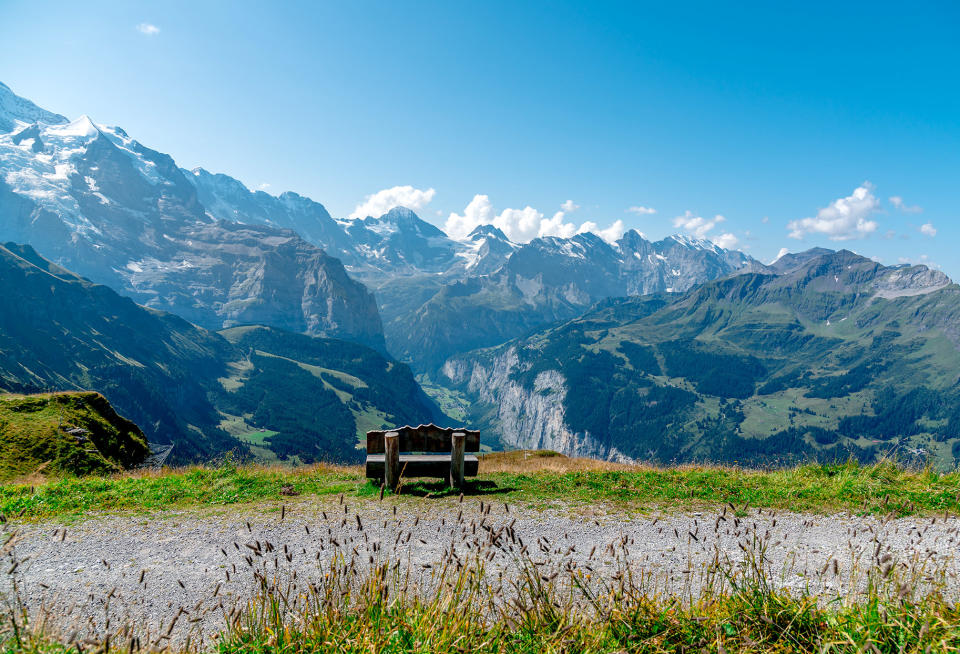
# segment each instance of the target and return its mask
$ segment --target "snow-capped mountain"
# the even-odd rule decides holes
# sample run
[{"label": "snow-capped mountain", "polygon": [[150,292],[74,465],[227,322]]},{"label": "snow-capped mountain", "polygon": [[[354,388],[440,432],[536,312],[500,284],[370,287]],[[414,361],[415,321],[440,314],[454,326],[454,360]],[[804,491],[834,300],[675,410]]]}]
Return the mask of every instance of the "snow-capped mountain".
[{"label": "snow-capped mountain", "polygon": [[54,125],[68,123],[68,119],[64,116],[47,111],[39,107],[32,102],[13,93],[9,87],[0,82],[0,132],[6,132],[15,131],[18,127],[23,128],[37,122],[42,122],[49,125]]},{"label": "snow-capped mountain", "polygon": [[412,210],[397,206],[382,216],[340,221],[342,226],[353,241],[355,250],[354,268],[359,272],[365,267],[371,270],[393,274],[441,273],[446,272],[458,262],[458,252],[464,249],[462,245],[448,237],[442,230],[420,218]]},{"label": "snow-capped mountain", "polygon": [[[31,243],[44,255],[149,306],[172,311],[211,328],[258,322],[311,333],[340,336],[375,344],[381,339],[380,314],[391,351],[414,363],[471,347],[495,344],[531,328],[576,315],[598,300],[613,296],[682,292],[697,284],[747,270],[770,270],[746,255],[679,235],[652,243],[633,230],[612,244],[589,232],[569,238],[543,237],[524,244],[513,243],[492,224],[478,227],[462,241],[456,241],[409,209],[398,207],[381,216],[335,220],[321,203],[295,193],[272,194],[252,190],[228,175],[179,168],[170,156],[147,148],[119,129],[98,125],[85,116],[72,122],[17,96],[0,86],[0,121],[11,128],[0,136],[0,238]],[[374,297],[350,275],[375,289]],[[474,316],[484,312],[483,327],[477,327]]]},{"label": "snow-capped mountain", "polygon": [[248,224],[262,224],[294,230],[304,238],[340,259],[351,273],[364,280],[377,285],[397,275],[437,274],[458,267],[459,254],[468,250],[469,246],[450,239],[438,228],[422,219],[409,209],[398,206],[382,216],[334,220],[323,205],[309,198],[288,191],[277,196],[261,191],[251,191],[242,182],[224,174],[214,174],[198,167],[186,174],[197,190],[198,198],[210,214],[217,219]]},{"label": "snow-capped mountain", "polygon": [[616,244],[625,285],[625,295],[640,295],[661,292],[676,293],[683,292],[695,285],[726,276],[734,272],[746,272],[747,268],[760,263],[741,252],[723,249],[709,240],[691,238],[681,234],[676,234],[655,242],[648,241],[634,230],[629,230]]},{"label": "snow-capped mountain", "polygon": [[[504,262],[494,271],[441,285],[425,301],[402,312],[394,310],[396,303],[383,298],[383,293],[397,294],[408,289],[393,285],[378,289],[381,306],[388,301],[392,311],[384,314],[388,348],[399,357],[412,362],[415,367],[431,372],[451,355],[468,350],[495,345],[552,322],[573,318],[601,299],[632,295],[683,292],[698,284],[749,269],[756,261],[741,253],[729,251],[708,242],[677,235],[652,243],[632,229],[612,245],[593,233],[581,233],[570,238],[542,237],[522,245],[513,244]],[[492,228],[477,234],[490,243]]]},{"label": "snow-capped mountain", "polygon": [[308,333],[342,337],[382,347],[382,329],[373,296],[364,286],[349,277],[340,261],[286,229],[253,221],[246,225],[216,219],[198,197],[196,186],[168,155],[147,148],[116,127],[99,126],[86,116],[70,121],[39,108],[2,86],[0,90],[0,123],[12,128],[0,134],[0,240],[29,243],[45,256],[97,282],[106,284],[147,306],[177,313],[200,325],[216,329],[237,324],[260,323]]},{"label": "snow-capped mountain", "polygon": [[328,253],[349,263],[353,256],[352,243],[340,224],[333,219],[323,205],[311,199],[292,192],[285,192],[275,196],[262,191],[250,191],[242,182],[224,174],[214,174],[202,168],[182,172],[196,186],[198,198],[211,216],[219,220],[249,224],[261,224],[273,227],[292,230],[308,241],[325,249]]},{"label": "snow-capped mountain", "polygon": [[510,241],[502,231],[493,225],[479,225],[467,237],[464,243],[466,247],[459,254],[465,262],[464,271],[470,275],[485,275],[494,272],[502,266],[507,260],[520,246]]},{"label": "snow-capped mountain", "polygon": [[[436,287],[455,280],[494,274],[513,258],[512,266],[527,278],[536,277],[536,271],[557,270],[570,267],[562,261],[572,258],[593,262],[593,271],[586,271],[581,261],[576,274],[588,276],[578,283],[610,286],[625,295],[684,291],[696,284],[721,277],[740,269],[758,270],[763,265],[741,252],[723,249],[711,242],[678,234],[653,243],[632,229],[614,244],[608,244],[594,234],[581,234],[570,238],[546,237],[523,244],[512,243],[501,230],[492,225],[479,225],[462,242],[453,239],[406,207],[397,207],[382,216],[335,220],[320,203],[290,192],[276,196],[250,189],[232,177],[196,169],[187,175],[197,189],[199,199],[214,218],[249,224],[264,224],[289,228],[343,261],[350,273],[382,292],[392,293],[399,287],[432,285]],[[423,277],[440,275],[443,279],[427,281]],[[382,308],[393,299],[380,297]],[[413,277],[417,280],[397,280],[401,277]]]},{"label": "snow-capped mountain", "polygon": [[[692,285],[721,277],[740,269],[757,271],[764,266],[742,252],[726,250],[709,241],[677,234],[657,242],[648,241],[632,229],[614,244],[608,244],[594,234],[578,235],[571,238],[546,237],[523,244],[512,243],[495,225],[479,225],[462,241],[454,240],[407,208],[397,207],[382,216],[334,220],[322,205],[292,192],[274,196],[261,191],[251,191],[230,176],[195,169],[190,176],[205,207],[216,219],[289,227],[343,261],[350,273],[378,290],[378,295],[394,293],[399,287],[432,285],[437,288],[451,281],[494,274],[512,259],[511,268],[529,280],[540,272],[577,268],[578,285],[608,286],[623,295],[687,291]],[[397,305],[392,297],[380,297],[381,308]],[[442,279],[427,281],[424,276],[440,275]],[[581,259],[574,267],[567,259]],[[592,268],[586,271],[585,262],[592,262]],[[303,208],[297,215],[293,208]],[[401,277],[417,278],[403,281]]]}]

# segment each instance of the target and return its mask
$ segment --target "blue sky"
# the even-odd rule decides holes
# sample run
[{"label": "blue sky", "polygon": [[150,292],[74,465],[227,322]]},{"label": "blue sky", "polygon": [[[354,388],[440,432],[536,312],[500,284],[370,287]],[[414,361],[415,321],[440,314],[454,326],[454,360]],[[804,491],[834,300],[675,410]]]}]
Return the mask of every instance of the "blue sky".
[{"label": "blue sky", "polygon": [[954,2],[928,3],[726,3],[404,2],[43,2],[2,0],[0,80],[47,109],[121,127],[150,147],[169,153],[184,167],[202,166],[276,193],[292,189],[324,203],[336,217],[404,201],[437,225],[465,229],[480,220],[496,220],[519,238],[586,227],[603,230],[619,221],[655,239],[677,231],[707,236],[769,261],[783,248],[846,247],[889,263],[926,260],[960,279],[960,263],[950,247],[960,240],[960,5]]}]

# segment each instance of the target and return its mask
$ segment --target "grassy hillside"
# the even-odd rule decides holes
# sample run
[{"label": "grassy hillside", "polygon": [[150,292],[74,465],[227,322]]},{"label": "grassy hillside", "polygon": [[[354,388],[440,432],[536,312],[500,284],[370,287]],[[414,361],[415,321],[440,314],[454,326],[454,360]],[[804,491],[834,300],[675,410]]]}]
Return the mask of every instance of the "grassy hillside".
[{"label": "grassy hillside", "polygon": [[72,474],[80,475],[114,473],[141,463],[150,452],[144,436],[136,425],[117,414],[101,394],[89,392],[32,395],[0,394],[0,480],[40,473],[53,475]]},{"label": "grassy hillside", "polygon": [[217,427],[218,414],[208,399],[203,380],[218,377],[230,352],[228,342],[173,315],[147,310],[104,286],[94,284],[41,258],[31,247],[9,243],[0,247],[0,294],[4,299],[4,310],[0,312],[0,392],[33,393],[55,390],[95,390],[104,394],[118,411],[142,427],[150,442],[177,442],[172,457],[181,461],[196,460],[240,445]]},{"label": "grassy hillside", "polygon": [[442,413],[420,388],[408,368],[369,348],[348,342],[293,334],[270,328],[255,326],[229,329],[221,333],[241,356],[231,363],[229,375],[221,379],[215,401],[224,418],[221,426],[250,444],[253,451],[263,460],[294,458],[308,463],[320,460],[347,462],[361,460],[362,454],[357,445],[365,444],[365,431],[393,426],[443,420]]},{"label": "grassy hillside", "polygon": [[[705,285],[660,307],[647,297],[608,301],[580,318],[506,345],[462,357],[469,364],[487,365],[512,348],[518,357],[509,379],[531,392],[540,373],[557,370],[565,380],[564,388],[545,391],[562,394],[564,426],[631,457],[664,461],[723,461],[762,465],[854,457],[865,462],[888,453],[953,469],[960,456],[960,289],[924,268],[886,268],[848,251],[821,256],[785,276],[745,274]],[[477,406],[477,416],[490,408]]]},{"label": "grassy hillside", "polygon": [[170,461],[182,463],[208,460],[231,450],[239,457],[253,456],[266,460],[356,462],[358,434],[374,428],[443,419],[435,404],[421,392],[409,370],[374,350],[357,344],[252,327],[237,328],[218,334],[195,326],[175,316],[148,309],[42,259],[29,246],[0,245],[0,293],[6,300],[0,316],[0,392],[34,393],[50,390],[98,390],[124,415],[140,425],[150,442],[175,444]]},{"label": "grassy hillside", "polygon": [[[554,452],[517,451],[482,455],[479,476],[468,480],[465,494],[496,497],[497,501],[543,506],[585,506],[602,511],[605,506],[641,510],[733,505],[737,511],[746,506],[818,512],[847,510],[863,514],[898,515],[960,512],[960,473],[941,474],[931,470],[907,471],[889,463],[863,466],[853,462],[834,465],[813,464],[773,471],[713,466],[658,467],[625,465],[569,458]],[[381,488],[363,477],[363,469],[322,464],[296,467],[227,464],[222,466],[144,471],[107,477],[65,478],[36,485],[0,484],[0,514],[28,518],[65,518],[106,511],[150,511],[174,508],[224,506],[267,501],[286,503],[339,494],[377,502]],[[448,497],[455,502],[458,494],[439,480],[413,479],[402,483],[397,500],[415,502],[424,497]]]}]

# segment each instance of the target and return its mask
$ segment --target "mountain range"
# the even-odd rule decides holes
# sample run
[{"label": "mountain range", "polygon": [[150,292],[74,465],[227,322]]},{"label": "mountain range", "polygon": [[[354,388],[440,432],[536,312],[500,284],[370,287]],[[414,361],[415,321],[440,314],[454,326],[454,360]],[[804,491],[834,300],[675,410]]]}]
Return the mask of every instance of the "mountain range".
[{"label": "mountain range", "polygon": [[[103,126],[84,116],[73,121],[40,108],[0,84],[0,168],[0,240],[32,244],[40,254],[96,282],[110,286],[145,306],[172,312],[211,330],[262,323],[290,331],[352,340],[392,352],[421,371],[435,369],[448,354],[502,341],[553,321],[569,318],[605,296],[677,291],[758,263],[743,254],[679,236],[652,244],[633,230],[613,244],[589,233],[566,239],[549,237],[518,245],[493,226],[480,226],[463,241],[454,240],[410,210],[398,206],[382,216],[336,221],[321,204],[291,191],[277,196],[251,190],[228,175],[179,168],[170,156],[145,147],[120,128]],[[464,305],[495,316],[495,320],[464,331]]]},{"label": "mountain range", "polygon": [[682,295],[654,295],[606,300],[576,319],[495,347],[451,358],[444,366],[445,381],[463,394],[476,422],[493,425],[509,447],[544,448],[614,460],[724,461],[766,465],[814,458],[867,460],[884,453],[910,453],[951,466],[960,451],[960,288],[943,274],[923,266],[886,267],[848,251],[815,251],[783,263],[781,273],[747,273],[700,285]]},{"label": "mountain range", "polygon": [[[386,425],[446,418],[414,380],[414,372],[443,407],[483,425],[507,447],[542,447],[612,459],[769,461],[772,457],[870,457],[891,444],[930,452],[944,462],[957,452],[954,412],[957,377],[956,288],[944,275],[923,266],[884,267],[849,252],[815,248],[764,264],[743,253],[679,234],[652,242],[633,229],[611,242],[591,232],[514,243],[494,225],[481,225],[457,241],[404,206],[365,218],[334,218],[321,203],[296,193],[252,191],[229,175],[180,168],[171,156],[149,149],[120,129],[46,111],[0,84],[0,243],[0,282],[17,307],[0,318],[0,390],[90,389],[102,392],[155,443],[177,443],[175,460],[202,460],[231,449],[268,458],[354,460],[357,432]],[[915,417],[897,424],[888,414],[888,404]]]},{"label": "mountain range", "polygon": [[175,315],[143,307],[105,286],[94,283],[40,257],[32,247],[8,243],[0,247],[0,297],[4,297],[4,311],[0,312],[0,389],[17,393],[35,393],[52,390],[97,390],[108,398],[115,409],[138,425],[152,444],[174,444],[171,462],[206,461],[232,449],[242,455],[253,452],[266,459],[357,461],[359,436],[369,429],[442,420],[442,414],[418,385],[407,367],[362,344],[287,332],[274,327],[244,326],[213,333]]},{"label": "mountain range", "polygon": [[[38,111],[4,86],[0,87],[1,124],[14,124],[16,128],[0,137],[0,240],[29,243],[44,256],[94,281],[111,286],[145,306],[171,311],[211,330],[256,322],[322,336],[345,337],[383,349],[382,329],[372,293],[348,275],[340,261],[288,229],[257,223],[244,224],[214,219],[198,199],[192,175],[185,175],[169,156],[144,147],[120,129],[97,125],[85,116],[71,122],[59,115]],[[38,120],[25,125],[24,118]]]}]

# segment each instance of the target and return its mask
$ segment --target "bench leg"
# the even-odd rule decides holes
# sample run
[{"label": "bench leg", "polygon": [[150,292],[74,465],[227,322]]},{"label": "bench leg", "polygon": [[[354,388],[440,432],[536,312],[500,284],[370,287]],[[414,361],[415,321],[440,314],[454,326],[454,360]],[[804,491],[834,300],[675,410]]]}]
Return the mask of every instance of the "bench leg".
[{"label": "bench leg", "polygon": [[464,482],[464,464],[465,442],[466,434],[461,432],[454,432],[451,436],[451,449],[450,468],[449,483],[452,488],[462,489]]},{"label": "bench leg", "polygon": [[399,463],[399,434],[396,432],[388,432],[384,438],[385,446],[384,469],[384,479],[386,486],[394,491],[398,488],[400,470]]}]

